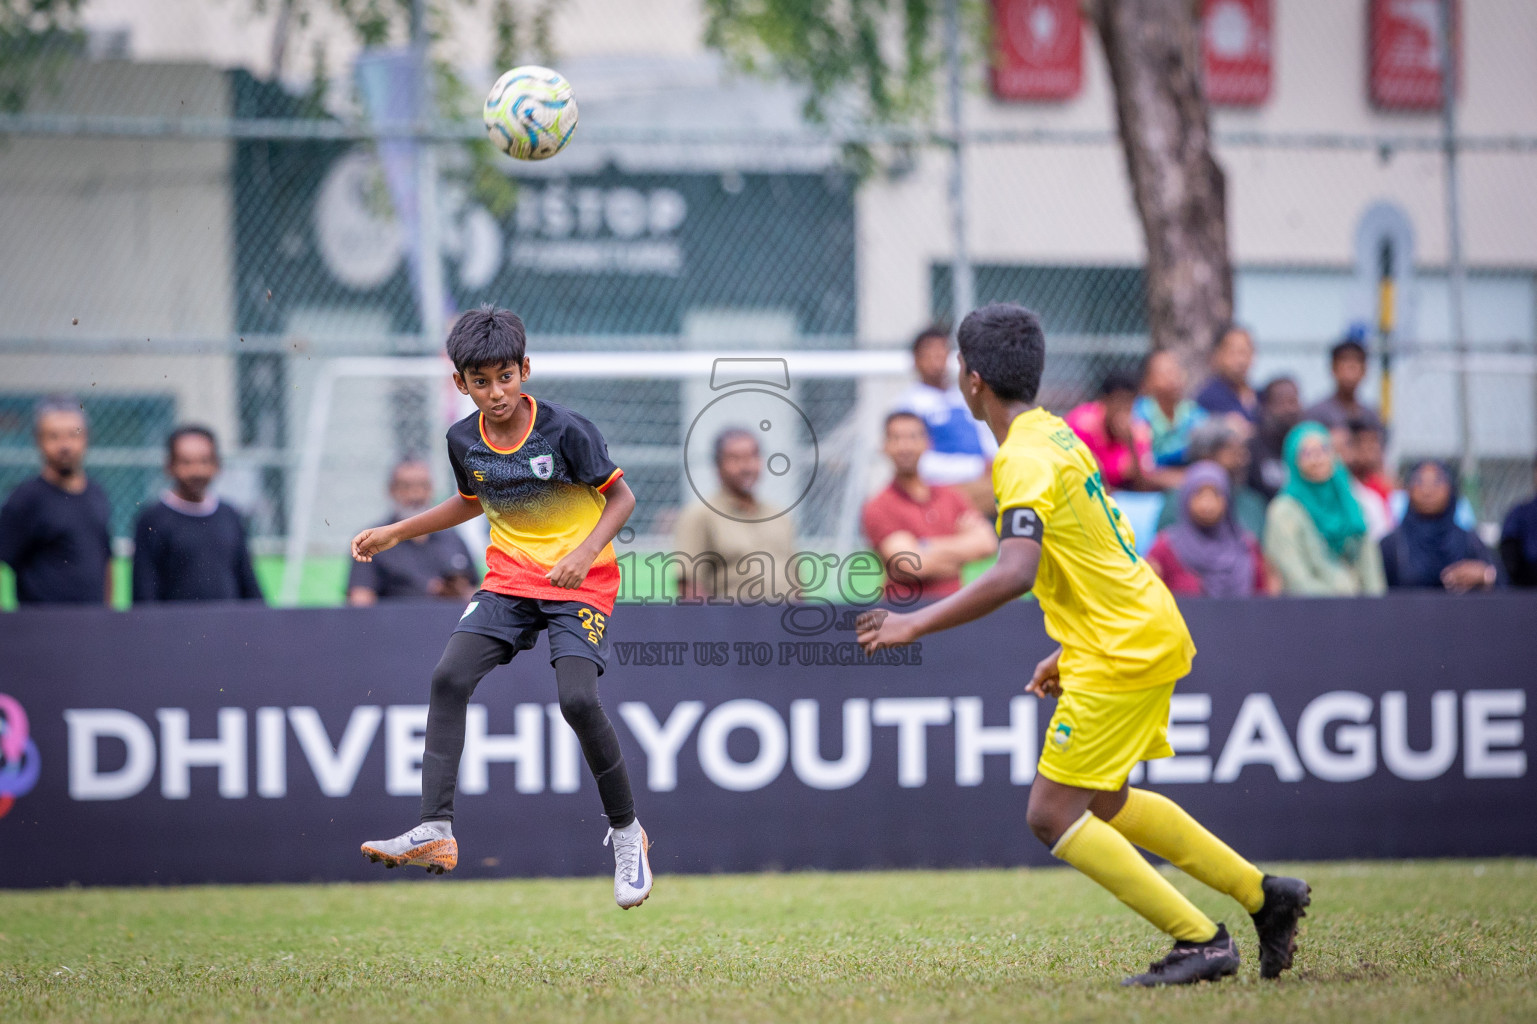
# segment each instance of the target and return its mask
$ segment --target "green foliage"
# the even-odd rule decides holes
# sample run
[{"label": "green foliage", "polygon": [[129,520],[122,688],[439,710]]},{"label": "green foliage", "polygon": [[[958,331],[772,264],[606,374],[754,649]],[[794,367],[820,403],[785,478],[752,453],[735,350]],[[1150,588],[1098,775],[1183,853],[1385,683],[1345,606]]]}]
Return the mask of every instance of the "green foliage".
[{"label": "green foliage", "polygon": [[[444,161],[440,170],[446,180],[457,182],[467,187],[471,194],[495,216],[501,218],[510,213],[517,201],[517,187],[502,169],[507,158],[482,137],[465,142],[458,150],[457,158]],[[484,98],[474,93],[448,62],[438,60],[433,63],[435,102],[440,113],[449,118],[463,117],[465,113],[479,110]]]},{"label": "green foliage", "polygon": [[[418,1021],[619,1022],[816,1021],[1121,1022],[1203,1024],[1261,1021],[1353,1024],[1536,1020],[1537,864],[1529,860],[1294,865],[1315,887],[1294,971],[1275,982],[1258,979],[1252,927],[1235,903],[1171,871],[1174,884],[1232,929],[1245,960],[1237,978],[1181,990],[1122,990],[1119,978],[1167,952],[1167,941],[1104,891],[1071,869],[684,876],[665,874],[666,850],[687,847],[688,829],[656,838],[657,890],[642,909],[620,912],[606,878],[479,882],[384,871],[376,885],[210,886],[0,892],[0,1018],[11,1024],[38,1021]],[[335,842],[335,857],[359,855],[321,820],[289,823],[288,843]],[[473,836],[467,823],[460,840],[477,860],[516,843],[517,837]]]},{"label": "green foliage", "polygon": [[[496,40],[495,55],[496,67],[503,70],[531,61],[547,64],[555,63],[552,26],[554,15],[565,0],[497,0],[490,6],[488,29]],[[439,44],[446,33],[450,11],[469,7],[465,0],[427,0],[423,9],[422,28],[428,43],[434,105],[441,118],[458,121],[480,109],[481,96],[464,80],[458,68],[440,52]],[[359,41],[366,46],[403,45],[411,39],[412,0],[252,0],[256,5],[284,2],[305,16],[314,5],[329,5],[351,25]],[[516,185],[503,171],[504,158],[483,140],[466,142],[457,159],[443,161],[444,178],[462,184],[496,217],[506,216],[516,204]],[[323,97],[323,69],[318,71],[312,93]]]},{"label": "green foliage", "polygon": [[[745,71],[784,77],[810,87],[805,113],[812,120],[826,120],[830,101],[857,101],[862,118],[876,124],[920,121],[932,112],[943,55],[944,0],[706,0],[708,42]],[[985,32],[976,30],[986,22],[982,0],[960,0],[967,50],[974,55]]]},{"label": "green foliage", "polygon": [[[492,27],[496,41],[494,58],[497,71],[504,71],[528,62],[536,62],[548,66],[556,63],[552,24],[554,15],[565,0],[542,0],[520,4],[512,0],[495,0],[492,9]],[[517,187],[503,170],[504,157],[491,146],[478,141],[466,148],[468,166],[462,177],[469,190],[494,216],[501,218],[510,214],[517,202]]]},{"label": "green foliage", "polygon": [[412,5],[411,0],[328,0],[352,26],[365,46],[382,46],[392,43],[402,43],[408,40]]},{"label": "green foliage", "polygon": [[541,0],[525,13],[520,13],[519,5],[510,0],[495,0],[492,9],[492,18],[496,41],[494,60],[499,69],[506,70],[531,61],[546,65],[554,63],[553,16],[564,0]]},{"label": "green foliage", "polygon": [[[707,19],[706,42],[746,73],[787,79],[809,88],[802,115],[814,123],[849,119],[877,126],[917,126],[931,120],[941,90],[947,0],[705,0]],[[911,152],[900,147],[874,147],[863,141],[848,141],[842,147],[842,165],[859,181],[883,169],[910,164]],[[988,0],[958,0],[962,61],[969,64],[986,51],[990,33]]]},{"label": "green foliage", "polygon": [[15,113],[24,109],[32,89],[38,85],[51,86],[63,64],[80,51],[84,39],[78,27],[78,12],[83,0],[0,0],[0,112]]}]

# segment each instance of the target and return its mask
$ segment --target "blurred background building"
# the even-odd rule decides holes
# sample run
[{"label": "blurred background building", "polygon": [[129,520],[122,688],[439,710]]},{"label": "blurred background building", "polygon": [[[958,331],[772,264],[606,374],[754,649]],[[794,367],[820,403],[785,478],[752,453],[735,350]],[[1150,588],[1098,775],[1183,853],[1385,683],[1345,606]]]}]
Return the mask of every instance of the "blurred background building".
[{"label": "blurred background building", "polygon": [[[1142,234],[1131,199],[1103,54],[1072,1],[1006,0],[961,9],[995,25],[994,59],[964,68],[964,136],[947,127],[875,130],[838,115],[808,123],[801,88],[738,71],[708,45],[701,0],[456,3],[429,24],[432,57],[456,70],[460,91],[439,77],[435,106],[418,110],[406,39],[366,49],[360,31],[324,3],[241,0],[83,0],[76,33],[59,38],[0,126],[0,493],[33,472],[29,411],[38,397],[61,390],[82,395],[93,422],[92,473],[112,491],[120,536],[159,481],[163,435],[178,421],[205,422],[227,440],[225,495],[250,514],[271,573],[287,538],[303,537],[287,598],[339,600],[344,540],[383,512],[383,478],[400,455],[427,452],[443,469],[441,431],[462,410],[441,366],[415,362],[395,376],[360,358],[438,355],[445,318],[482,301],[511,306],[529,323],[535,394],[575,405],[600,423],[640,500],[633,547],[663,548],[676,511],[692,497],[683,466],[689,424],[716,394],[698,370],[666,365],[666,354],[822,352],[821,362],[790,360],[791,395],[813,429],[786,487],[810,487],[797,515],[808,546],[855,547],[859,501],[876,486],[879,417],[906,379],[905,345],[923,323],[955,319],[955,281],[970,280],[976,302],[1013,299],[1041,311],[1052,339],[1045,402],[1060,412],[1093,392],[1106,369],[1136,362],[1147,349]],[[1238,316],[1258,342],[1254,382],[1290,372],[1310,403],[1329,391],[1327,347],[1356,328],[1373,352],[1366,394],[1376,401],[1391,368],[1391,458],[1468,457],[1479,518],[1493,523],[1528,485],[1537,432],[1537,7],[1524,0],[1466,0],[1459,12],[1455,198],[1466,281],[1460,332],[1451,303],[1447,139],[1439,106],[1439,6],[1427,0],[1208,0],[1205,25],[1207,87],[1227,194]],[[574,82],[582,118],[571,148],[547,164],[518,164],[492,152],[478,126],[479,97],[500,72],[495,7],[526,31],[519,59],[550,61]],[[1392,317],[1383,318],[1384,239],[1391,239]],[[966,168],[958,193],[949,180],[958,147]]]}]

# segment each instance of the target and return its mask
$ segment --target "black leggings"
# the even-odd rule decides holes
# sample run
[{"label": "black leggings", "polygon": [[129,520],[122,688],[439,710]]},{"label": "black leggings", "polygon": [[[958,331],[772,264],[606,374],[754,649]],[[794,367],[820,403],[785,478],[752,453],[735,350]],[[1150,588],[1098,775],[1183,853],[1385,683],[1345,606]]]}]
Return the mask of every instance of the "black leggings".
[{"label": "black leggings", "polygon": [[[470,632],[454,632],[432,676],[423,771],[422,820],[452,820],[455,789],[465,739],[467,706],[477,685],[490,670],[509,659],[512,645],[502,640]],[[597,665],[585,657],[569,656],[554,660],[559,703],[564,718],[575,732],[597,786],[606,817],[614,828],[626,827],[635,819],[632,793],[617,737],[597,694]]]}]

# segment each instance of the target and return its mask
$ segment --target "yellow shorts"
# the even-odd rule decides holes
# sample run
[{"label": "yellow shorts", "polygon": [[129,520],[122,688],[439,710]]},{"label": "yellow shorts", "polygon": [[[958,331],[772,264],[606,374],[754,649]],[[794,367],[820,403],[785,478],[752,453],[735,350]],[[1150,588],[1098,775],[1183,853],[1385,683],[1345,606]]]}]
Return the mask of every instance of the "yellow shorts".
[{"label": "yellow shorts", "polygon": [[1167,738],[1170,700],[1175,682],[1127,692],[1099,692],[1064,688],[1047,729],[1038,766],[1039,774],[1061,784],[1086,789],[1116,791],[1125,783],[1133,767],[1140,761],[1174,756]]}]

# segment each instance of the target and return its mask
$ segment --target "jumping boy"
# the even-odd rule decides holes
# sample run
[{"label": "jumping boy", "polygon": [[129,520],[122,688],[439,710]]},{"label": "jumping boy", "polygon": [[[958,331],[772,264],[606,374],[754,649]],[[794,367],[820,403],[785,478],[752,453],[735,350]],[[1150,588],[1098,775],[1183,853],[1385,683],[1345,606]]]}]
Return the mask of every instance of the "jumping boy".
[{"label": "jumping boy", "polygon": [[597,678],[606,668],[608,622],[621,578],[611,542],[637,504],[597,427],[575,412],[521,391],[530,373],[523,322],[510,311],[484,307],[461,315],[446,341],[456,387],[472,399],[478,410],[449,428],[446,439],[459,493],[430,510],[391,525],[362,531],[352,541],[352,556],[362,562],[406,540],[459,525],[485,512],[491,526],[486,578],[457,625],[432,676],[423,771],[421,823],[397,838],[364,843],[362,853],[389,866],[417,865],[440,874],[457,866],[458,848],[452,830],[455,785],[465,738],[467,705],[478,683],[491,669],[534,645],[540,630],[548,634],[561,711],[576,734],[599,791],[615,855],[615,900],[624,910],[642,904],[652,889],[647,835],[635,817],[631,789],[617,736],[597,696]]},{"label": "jumping boy", "polygon": [[1237,972],[1240,956],[1224,925],[1214,923],[1171,885],[1133,846],[1141,846],[1236,900],[1251,914],[1258,932],[1261,977],[1273,978],[1292,965],[1297,923],[1311,899],[1305,881],[1264,875],[1161,794],[1129,787],[1126,780],[1137,761],[1173,756],[1166,735],[1171,695],[1177,680],[1188,673],[1195,650],[1182,616],[1167,589],[1135,552],[1134,540],[1104,486],[1094,458],[1066,423],[1035,404],[1044,362],[1045,339],[1037,315],[1018,305],[999,303],[973,311],[959,327],[961,390],[974,417],[986,423],[1001,445],[992,469],[1000,540],[997,564],[957,594],[903,615],[879,608],[860,617],[859,640],[868,652],[910,643],[925,635],[971,622],[1034,590],[1057,650],[1037,665],[1026,692],[1058,699],[1026,810],[1026,823],[1053,855],[1079,869],[1176,941],[1168,956],[1122,984],[1152,986],[1214,981]]}]

